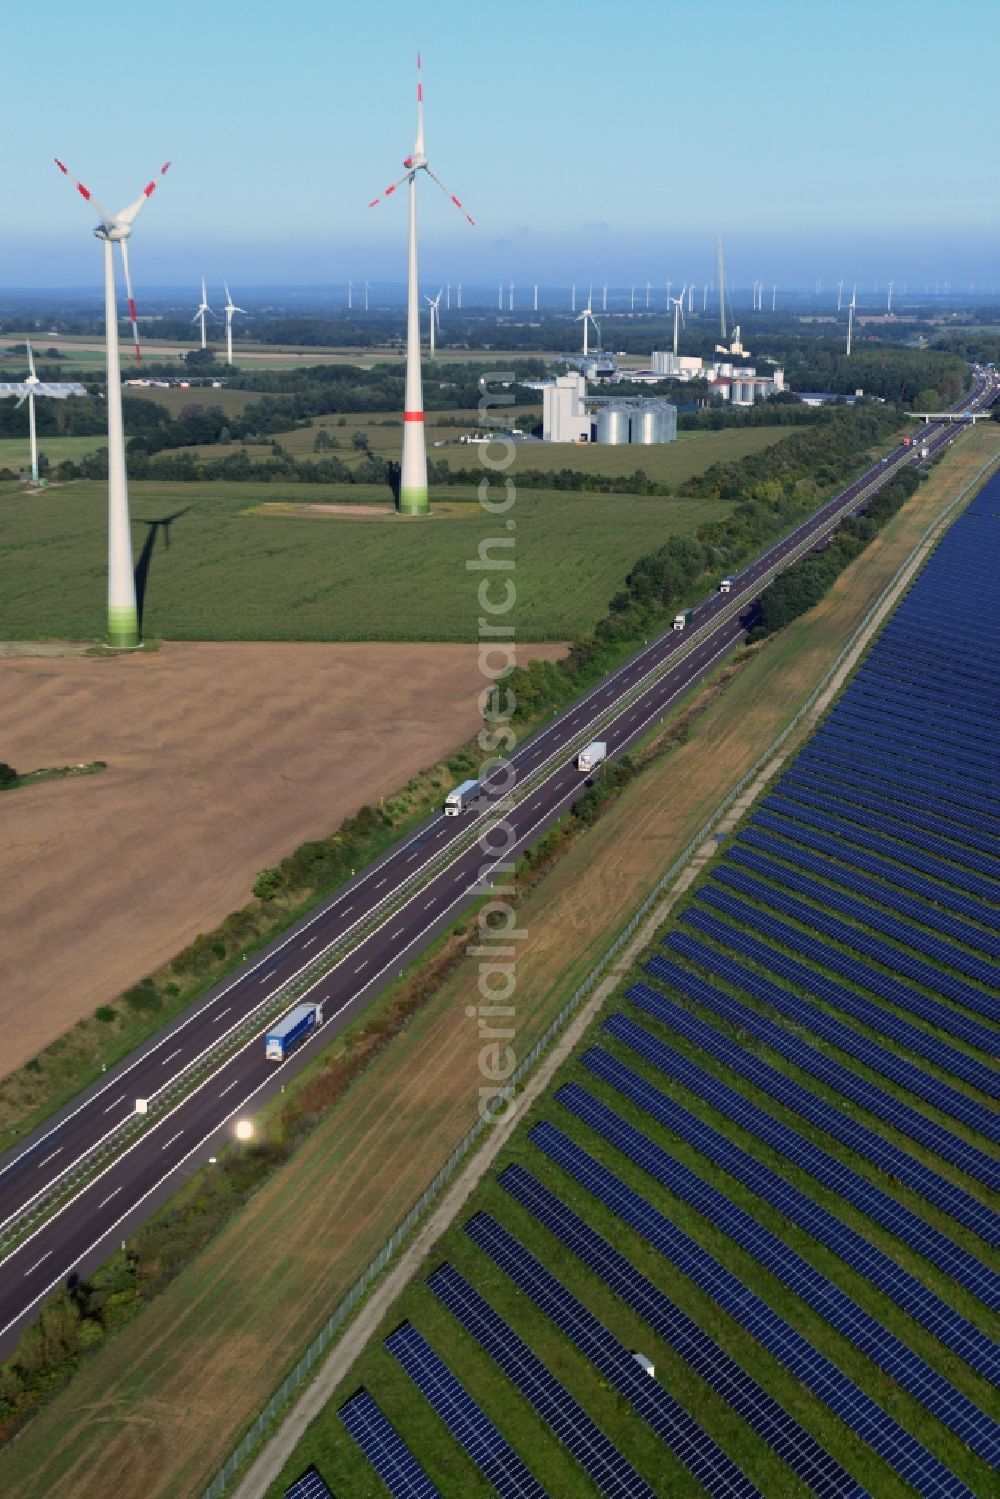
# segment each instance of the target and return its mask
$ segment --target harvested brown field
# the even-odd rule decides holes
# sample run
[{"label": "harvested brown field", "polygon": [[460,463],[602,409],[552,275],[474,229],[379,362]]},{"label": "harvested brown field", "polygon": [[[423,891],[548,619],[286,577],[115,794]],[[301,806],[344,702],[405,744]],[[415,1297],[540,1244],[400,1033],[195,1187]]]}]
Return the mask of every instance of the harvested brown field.
[{"label": "harvested brown field", "polygon": [[[5,934],[0,950],[0,1020],[6,1035],[2,1071],[12,1071],[79,1019],[160,964],[248,899],[254,875],[307,839],[326,836],[365,802],[376,802],[464,741],[477,729],[477,697],[482,685],[475,645],[172,643],[149,655],[108,658],[69,656],[0,658],[1,757],[20,771],[104,759],[105,773],[6,792],[0,803],[0,854],[5,874]],[[522,646],[522,660],[560,655],[561,646]]]}]

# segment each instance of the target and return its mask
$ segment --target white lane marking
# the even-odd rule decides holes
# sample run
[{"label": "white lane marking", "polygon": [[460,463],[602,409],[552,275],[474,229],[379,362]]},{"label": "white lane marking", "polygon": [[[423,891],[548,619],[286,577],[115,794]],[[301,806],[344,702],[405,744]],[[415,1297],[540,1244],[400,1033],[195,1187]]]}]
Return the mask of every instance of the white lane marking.
[{"label": "white lane marking", "polygon": [[387,877],[385,877],[374,886],[374,889],[378,889],[387,883]]},{"label": "white lane marking", "polygon": [[62,1151],[63,1147],[59,1146],[40,1162],[37,1165],[36,1169],[40,1169],[44,1166]]},{"label": "white lane marking", "polygon": [[234,1081],[227,1085],[227,1087],[221,1090],[219,1097],[223,1097],[227,1093],[237,1086],[239,1079],[237,1077]]},{"label": "white lane marking", "polygon": [[307,947],[317,940],[317,934],[305,940],[302,945],[303,947]]},{"label": "white lane marking", "polygon": [[122,1095],[102,1111],[105,1115],[110,1112],[120,1104],[125,1101],[126,1095]]},{"label": "white lane marking", "polygon": [[354,969],[354,972],[357,973],[361,971],[368,963],[368,959],[366,959]]},{"label": "white lane marking", "polygon": [[181,1053],[182,1048],[178,1047],[164,1059],[160,1065],[165,1066],[175,1057]]},{"label": "white lane marking", "polygon": [[98,1208],[101,1208],[107,1204],[116,1194],[122,1190],[122,1186],[120,1185],[112,1190],[98,1205]]},{"label": "white lane marking", "polygon": [[175,1133],[165,1144],[161,1146],[161,1151],[166,1150],[184,1132],[183,1128]]},{"label": "white lane marking", "polygon": [[217,1022],[222,1019],[225,1015],[229,1013],[233,1006],[228,1006],[220,1012],[215,1018]]},{"label": "white lane marking", "polygon": [[53,1250],[49,1250],[25,1272],[24,1275],[26,1277],[39,1267],[51,1254]]},{"label": "white lane marking", "polygon": [[419,850],[415,850],[414,852],[410,854],[405,862],[410,862],[418,856]]},{"label": "white lane marking", "polygon": [[429,909],[437,903],[436,898],[426,903],[424,907],[425,911]]}]

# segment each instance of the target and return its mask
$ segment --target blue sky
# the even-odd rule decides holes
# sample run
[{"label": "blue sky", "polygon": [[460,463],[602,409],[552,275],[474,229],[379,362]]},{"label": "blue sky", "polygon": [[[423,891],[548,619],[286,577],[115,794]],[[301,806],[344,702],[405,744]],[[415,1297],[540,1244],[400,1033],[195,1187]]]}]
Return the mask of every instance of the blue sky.
[{"label": "blue sky", "polygon": [[724,231],[734,280],[901,282],[1000,283],[993,108],[1000,11],[994,0],[974,0],[955,9],[919,0],[723,0],[682,6],[671,0],[547,0],[474,7],[468,1],[332,0],[173,0],[166,6],[108,0],[5,6],[6,128],[0,150],[3,190],[0,286],[89,285],[99,276],[86,210],[51,164],[57,154],[113,209],[128,201],[168,156],[173,170],[137,225],[133,245],[136,279],[149,285],[193,283],[202,273],[233,284],[319,283],[404,278],[404,200],[368,210],[367,201],[398,176],[414,135],[414,53],[423,49],[430,163],[472,208],[475,231],[428,182],[421,199],[422,271],[428,279],[628,283],[712,277],[714,234]]}]

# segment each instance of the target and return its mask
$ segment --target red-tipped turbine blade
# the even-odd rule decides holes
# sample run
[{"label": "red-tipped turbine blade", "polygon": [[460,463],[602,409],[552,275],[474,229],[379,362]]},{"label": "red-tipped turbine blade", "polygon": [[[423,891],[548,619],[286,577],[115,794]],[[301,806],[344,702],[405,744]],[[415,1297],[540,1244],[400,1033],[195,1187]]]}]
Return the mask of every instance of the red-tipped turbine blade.
[{"label": "red-tipped turbine blade", "polygon": [[57,158],[53,158],[60,171],[74,182],[78,193],[94,208],[102,222],[110,227],[114,222],[114,218],[104,206],[98,202],[89,189],[78,180],[74,178],[65,164]]},{"label": "red-tipped turbine blade", "polygon": [[463,214],[471,225],[475,226],[475,221],[465,208],[461,201],[443,182],[429,167],[426,169],[428,174],[438,185],[451,201]]},{"label": "red-tipped turbine blade", "polygon": [[389,198],[408,178],[410,174],[406,173],[402,178],[385,189],[384,193],[369,202],[368,207],[375,207],[385,199]]},{"label": "red-tipped turbine blade", "polygon": [[122,239],[120,244],[125,282],[128,302],[129,316],[131,322],[136,361],[140,363],[142,358],[138,332],[136,307],[132,288],[126,240]]}]

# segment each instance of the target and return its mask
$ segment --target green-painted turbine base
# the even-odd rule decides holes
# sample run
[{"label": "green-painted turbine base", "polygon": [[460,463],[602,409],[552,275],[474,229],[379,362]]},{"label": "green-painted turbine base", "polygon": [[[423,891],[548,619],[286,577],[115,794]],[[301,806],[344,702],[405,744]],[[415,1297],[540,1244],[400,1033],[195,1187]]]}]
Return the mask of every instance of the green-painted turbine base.
[{"label": "green-painted turbine base", "polygon": [[429,515],[429,499],[427,487],[402,487],[400,491],[399,507],[400,513],[412,515]]},{"label": "green-painted turbine base", "polygon": [[137,649],[141,644],[137,618],[137,612],[134,606],[111,606],[108,612],[107,645],[113,649]]}]

